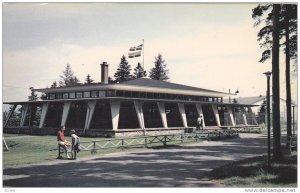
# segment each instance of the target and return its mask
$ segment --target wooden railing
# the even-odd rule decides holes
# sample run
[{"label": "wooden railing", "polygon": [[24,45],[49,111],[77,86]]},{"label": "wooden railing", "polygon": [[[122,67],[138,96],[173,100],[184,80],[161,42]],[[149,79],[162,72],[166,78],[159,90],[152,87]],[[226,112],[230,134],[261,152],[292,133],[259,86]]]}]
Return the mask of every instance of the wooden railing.
[{"label": "wooden railing", "polygon": [[238,137],[238,132],[234,130],[223,130],[221,131],[203,131],[196,133],[179,134],[169,135],[145,136],[134,137],[124,138],[113,138],[100,140],[86,141],[82,141],[80,145],[81,151],[89,151],[93,154],[97,152],[97,150],[108,149],[119,149],[123,150],[124,148],[137,147],[144,147],[149,148],[155,146],[165,146],[178,144],[183,143],[195,142],[203,140],[217,140],[227,138]]}]

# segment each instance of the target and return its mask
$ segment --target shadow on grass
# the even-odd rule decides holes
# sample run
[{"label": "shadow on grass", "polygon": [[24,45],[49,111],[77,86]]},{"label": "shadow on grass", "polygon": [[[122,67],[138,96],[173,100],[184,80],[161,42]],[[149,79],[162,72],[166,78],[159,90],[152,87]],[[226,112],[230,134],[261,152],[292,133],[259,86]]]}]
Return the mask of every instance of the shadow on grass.
[{"label": "shadow on grass", "polygon": [[271,167],[272,168],[268,169],[267,162],[267,157],[265,156],[254,157],[231,163],[215,169],[208,173],[206,176],[211,179],[219,180],[223,183],[227,185],[238,186],[261,186],[265,185],[269,186],[276,185],[274,186],[283,185],[289,185],[294,186],[297,182],[297,156],[295,153],[294,155],[286,156],[278,163],[272,163]]}]

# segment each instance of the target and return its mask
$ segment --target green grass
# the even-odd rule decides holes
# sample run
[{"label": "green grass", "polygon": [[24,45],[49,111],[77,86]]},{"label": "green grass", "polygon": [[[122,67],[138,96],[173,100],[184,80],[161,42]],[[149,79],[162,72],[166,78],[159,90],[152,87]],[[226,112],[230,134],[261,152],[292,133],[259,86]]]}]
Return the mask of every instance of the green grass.
[{"label": "green grass", "polygon": [[[4,134],[5,140],[9,148],[9,152],[3,149],[3,167],[13,166],[27,164],[39,163],[47,161],[51,161],[56,160],[58,154],[57,147],[57,143],[56,136],[40,136],[20,135]],[[81,157],[92,156],[90,151],[80,151],[77,157]],[[99,140],[104,138],[91,138],[81,137],[81,141],[82,140],[86,141]],[[120,151],[117,149],[112,150],[101,150],[101,153]],[[66,137],[67,141],[71,141],[71,137]]]},{"label": "green grass", "polygon": [[294,152],[290,155],[286,155],[283,160],[279,163],[272,163],[271,167],[268,171],[267,160],[266,156],[255,157],[231,163],[215,169],[209,173],[207,177],[213,180],[216,180],[220,183],[226,186],[241,187],[297,187],[297,154],[298,153]]}]

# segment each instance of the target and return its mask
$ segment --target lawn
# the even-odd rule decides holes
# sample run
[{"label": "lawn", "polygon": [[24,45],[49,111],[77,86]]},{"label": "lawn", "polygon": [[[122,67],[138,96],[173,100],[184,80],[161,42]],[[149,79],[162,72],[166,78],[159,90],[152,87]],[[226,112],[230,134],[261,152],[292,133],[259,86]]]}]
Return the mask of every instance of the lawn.
[{"label": "lawn", "polygon": [[[48,161],[56,160],[58,155],[57,146],[57,140],[56,136],[40,136],[22,135],[4,134],[5,140],[9,148],[9,152],[3,149],[3,167],[14,166],[18,165],[38,163]],[[77,157],[81,157],[92,156],[90,151],[80,151]],[[81,141],[82,140],[86,141],[99,140],[104,138],[91,138],[81,137]],[[71,137],[66,137],[67,141],[71,141]],[[116,151],[120,151],[116,149],[114,150],[109,150],[111,152]],[[101,150],[103,153],[109,151],[107,150]]]},{"label": "lawn", "polygon": [[267,162],[267,157],[263,156],[251,158],[231,163],[215,169],[210,172],[206,177],[210,178],[211,180],[215,180],[227,187],[288,187],[293,188],[297,187],[297,152],[294,152],[290,155],[286,155],[283,160],[279,163],[272,163],[271,167],[268,171]]}]

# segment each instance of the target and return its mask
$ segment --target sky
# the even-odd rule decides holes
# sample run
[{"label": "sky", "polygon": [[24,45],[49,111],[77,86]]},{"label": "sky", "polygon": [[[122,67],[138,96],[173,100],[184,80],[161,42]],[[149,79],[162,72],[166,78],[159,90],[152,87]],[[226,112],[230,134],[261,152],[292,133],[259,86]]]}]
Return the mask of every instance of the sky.
[{"label": "sky", "polygon": [[[144,38],[144,65],[147,72],[154,66],[154,59],[160,52],[169,70],[170,82],[225,92],[240,90],[237,97],[244,97],[266,95],[266,77],[262,73],[271,70],[271,62],[259,63],[262,50],[257,41],[257,33],[261,26],[257,28],[253,27],[254,21],[251,17],[252,10],[257,4],[227,3],[213,3],[209,4],[199,3],[2,3],[2,9],[2,49],[3,101],[26,101],[30,93],[29,87],[40,88],[50,87],[54,81],[59,81],[59,76],[69,63],[75,75],[83,83],[88,73],[96,82],[100,82],[100,63],[105,62],[109,63],[109,74],[112,78],[124,54],[127,58],[130,47],[140,45]],[[285,98],[284,63],[284,57],[281,57],[280,69],[281,73],[281,98]],[[292,100],[297,101],[297,74],[292,72]],[[127,59],[133,70],[139,62],[143,62],[143,57]]]}]

